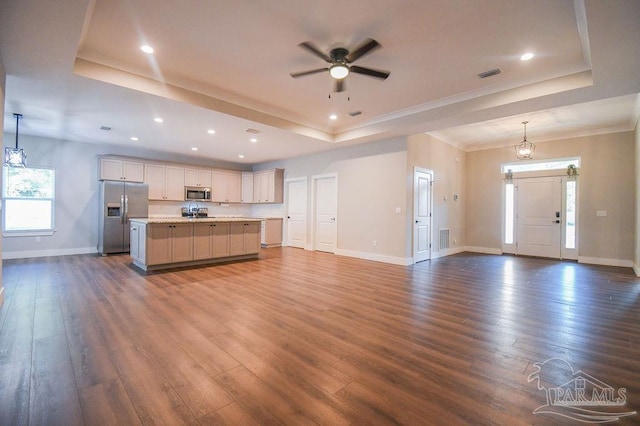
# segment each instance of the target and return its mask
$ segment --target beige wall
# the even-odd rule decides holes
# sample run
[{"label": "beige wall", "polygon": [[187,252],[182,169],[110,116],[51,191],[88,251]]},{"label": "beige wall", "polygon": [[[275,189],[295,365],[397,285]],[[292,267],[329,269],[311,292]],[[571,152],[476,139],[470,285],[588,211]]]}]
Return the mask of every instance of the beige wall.
[{"label": "beige wall", "polygon": [[[323,153],[259,165],[255,170],[277,167],[285,169],[285,179],[308,177],[308,221],[307,244],[310,244],[312,217],[311,203],[312,189],[312,176],[333,173],[337,174],[338,189],[337,253],[397,263],[405,263],[407,258],[405,237],[407,219],[406,168],[407,162],[406,139],[400,138],[384,141],[352,146]],[[283,216],[286,205],[280,206],[256,206],[251,213],[258,216]],[[400,207],[401,213],[395,213],[396,207]]]},{"label": "beige wall", "polygon": [[[440,228],[450,228],[450,252],[466,245],[465,214],[467,203],[466,181],[467,153],[427,134],[417,134],[409,137],[407,145],[407,187],[408,209],[411,215],[413,210],[413,175],[414,167],[429,169],[434,172],[433,196],[433,214],[432,251],[435,255],[447,254],[438,252],[438,233]],[[412,215],[408,223],[407,248],[409,257],[412,252]],[[454,194],[458,194],[458,200],[454,202]]]},{"label": "beige wall", "polygon": [[[535,159],[545,159],[575,156],[580,156],[582,160],[579,181],[579,257],[584,258],[630,261],[634,259],[636,222],[635,215],[636,198],[635,171],[635,145],[633,131],[537,143]],[[504,162],[513,162],[515,158],[512,146],[467,153],[467,172],[466,179],[468,198],[466,221],[467,227],[467,245],[495,249],[501,249],[501,235],[502,177],[499,165]],[[596,217],[596,210],[607,210],[607,217]]]},{"label": "beige wall", "polygon": [[634,179],[636,199],[635,210],[635,223],[636,227],[635,240],[634,269],[637,276],[640,276],[640,209],[640,197],[638,193],[640,189],[640,126],[637,126],[640,122],[639,120],[636,124],[634,132],[635,144],[635,181]]}]

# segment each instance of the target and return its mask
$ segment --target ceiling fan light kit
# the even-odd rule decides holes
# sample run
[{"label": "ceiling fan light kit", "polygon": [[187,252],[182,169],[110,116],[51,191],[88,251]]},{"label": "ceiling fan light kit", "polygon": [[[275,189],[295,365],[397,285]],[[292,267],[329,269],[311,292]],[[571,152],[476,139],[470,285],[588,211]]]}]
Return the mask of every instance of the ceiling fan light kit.
[{"label": "ceiling fan light kit", "polygon": [[361,74],[384,80],[389,77],[390,72],[352,65],[353,62],[376,49],[382,47],[377,41],[372,39],[367,39],[351,52],[345,48],[334,48],[327,54],[323,52],[311,42],[304,42],[298,45],[331,65],[328,67],[293,73],[289,74],[294,78],[305,76],[328,71],[331,77],[335,79],[335,83],[334,92],[341,92],[345,90],[345,86],[344,79],[351,73]]}]

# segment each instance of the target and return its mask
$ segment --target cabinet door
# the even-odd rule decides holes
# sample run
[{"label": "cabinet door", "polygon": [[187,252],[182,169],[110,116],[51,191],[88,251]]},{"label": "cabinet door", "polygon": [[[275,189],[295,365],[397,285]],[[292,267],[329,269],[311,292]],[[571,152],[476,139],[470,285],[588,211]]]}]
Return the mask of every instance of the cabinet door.
[{"label": "cabinet door", "polygon": [[208,259],[213,257],[212,248],[212,233],[214,224],[206,223],[195,223],[193,226],[193,259],[195,260]]},{"label": "cabinet door", "polygon": [[255,203],[259,203],[263,202],[262,196],[263,192],[262,182],[263,180],[264,172],[259,172],[261,173],[254,173],[253,197],[253,202]]},{"label": "cabinet door", "polygon": [[131,182],[144,182],[144,164],[139,162],[130,161],[124,160],[122,167],[124,180]]},{"label": "cabinet door", "polygon": [[123,172],[122,174],[123,162],[120,160],[114,159],[100,158],[100,180],[123,180]]},{"label": "cabinet door", "polygon": [[204,187],[211,188],[212,175],[210,170],[185,168],[185,186]]},{"label": "cabinet door", "polygon": [[161,165],[151,164],[145,164],[145,183],[147,183],[149,190],[148,194],[149,200],[164,200],[165,198],[164,194],[165,180],[165,166]]},{"label": "cabinet door", "polygon": [[212,202],[225,202],[227,197],[226,198],[227,184],[227,174],[222,171],[212,171]]},{"label": "cabinet door", "polygon": [[172,225],[171,247],[172,255],[172,262],[181,262],[193,260],[193,224],[178,224]]},{"label": "cabinet door", "polygon": [[165,200],[180,201],[184,201],[184,178],[185,180],[184,172],[184,168],[177,167],[171,166],[165,166]]},{"label": "cabinet door", "polygon": [[226,201],[233,203],[240,203],[242,200],[242,177],[241,173],[233,172],[228,172],[226,176]]},{"label": "cabinet door", "polygon": [[165,224],[154,224],[148,225],[147,242],[147,254],[148,258],[147,265],[152,265],[169,263],[172,261],[171,252],[171,225]]},{"label": "cabinet door", "polygon": [[217,223],[213,224],[212,239],[212,249],[214,258],[230,256],[230,223]]},{"label": "cabinet door", "polygon": [[242,203],[253,203],[254,191],[254,178],[253,173],[249,172],[243,172],[242,175],[242,200],[241,198]]},{"label": "cabinet door", "polygon": [[233,256],[237,255],[241,255],[245,254],[245,250],[244,243],[245,245],[244,232],[244,222],[230,222],[229,243],[229,255]]},{"label": "cabinet door", "polygon": [[135,260],[140,261],[140,251],[139,230],[139,225],[136,223],[130,223],[130,256]]},{"label": "cabinet door", "polygon": [[275,171],[271,171],[267,173],[265,177],[262,178],[267,181],[262,185],[266,185],[266,193],[262,196],[266,198],[266,202],[271,203],[275,202]]},{"label": "cabinet door", "polygon": [[260,249],[261,232],[261,224],[258,220],[256,222],[243,223],[244,233],[244,253],[249,254],[258,253]]}]

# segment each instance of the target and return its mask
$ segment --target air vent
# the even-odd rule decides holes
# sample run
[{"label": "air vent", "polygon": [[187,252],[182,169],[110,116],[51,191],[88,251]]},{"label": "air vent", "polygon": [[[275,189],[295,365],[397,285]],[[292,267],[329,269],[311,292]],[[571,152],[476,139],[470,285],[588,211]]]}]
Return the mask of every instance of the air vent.
[{"label": "air vent", "polygon": [[260,131],[255,129],[250,128],[246,130],[246,132],[254,134],[257,134],[262,133]]},{"label": "air vent", "polygon": [[348,114],[353,117],[363,114],[362,113],[361,111],[351,111],[353,112],[349,112]]},{"label": "air vent", "polygon": [[449,239],[450,237],[450,229],[448,228],[440,228],[439,231],[439,248],[440,250],[445,249],[449,249],[450,247]]},{"label": "air vent", "polygon": [[490,70],[478,74],[479,77],[484,79],[485,78],[486,78],[497,75],[501,73],[501,70],[498,68]]},{"label": "air vent", "polygon": [[112,128],[108,126],[102,126],[101,125],[100,130],[108,131],[112,130]]}]

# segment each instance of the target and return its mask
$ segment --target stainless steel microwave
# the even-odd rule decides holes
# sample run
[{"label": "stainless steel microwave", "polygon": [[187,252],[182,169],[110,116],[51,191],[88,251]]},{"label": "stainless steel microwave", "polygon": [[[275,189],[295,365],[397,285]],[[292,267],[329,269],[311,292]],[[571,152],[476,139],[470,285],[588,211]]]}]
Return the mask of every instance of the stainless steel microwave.
[{"label": "stainless steel microwave", "polygon": [[186,186],[185,189],[185,201],[211,201],[211,189],[203,187],[190,187]]}]

